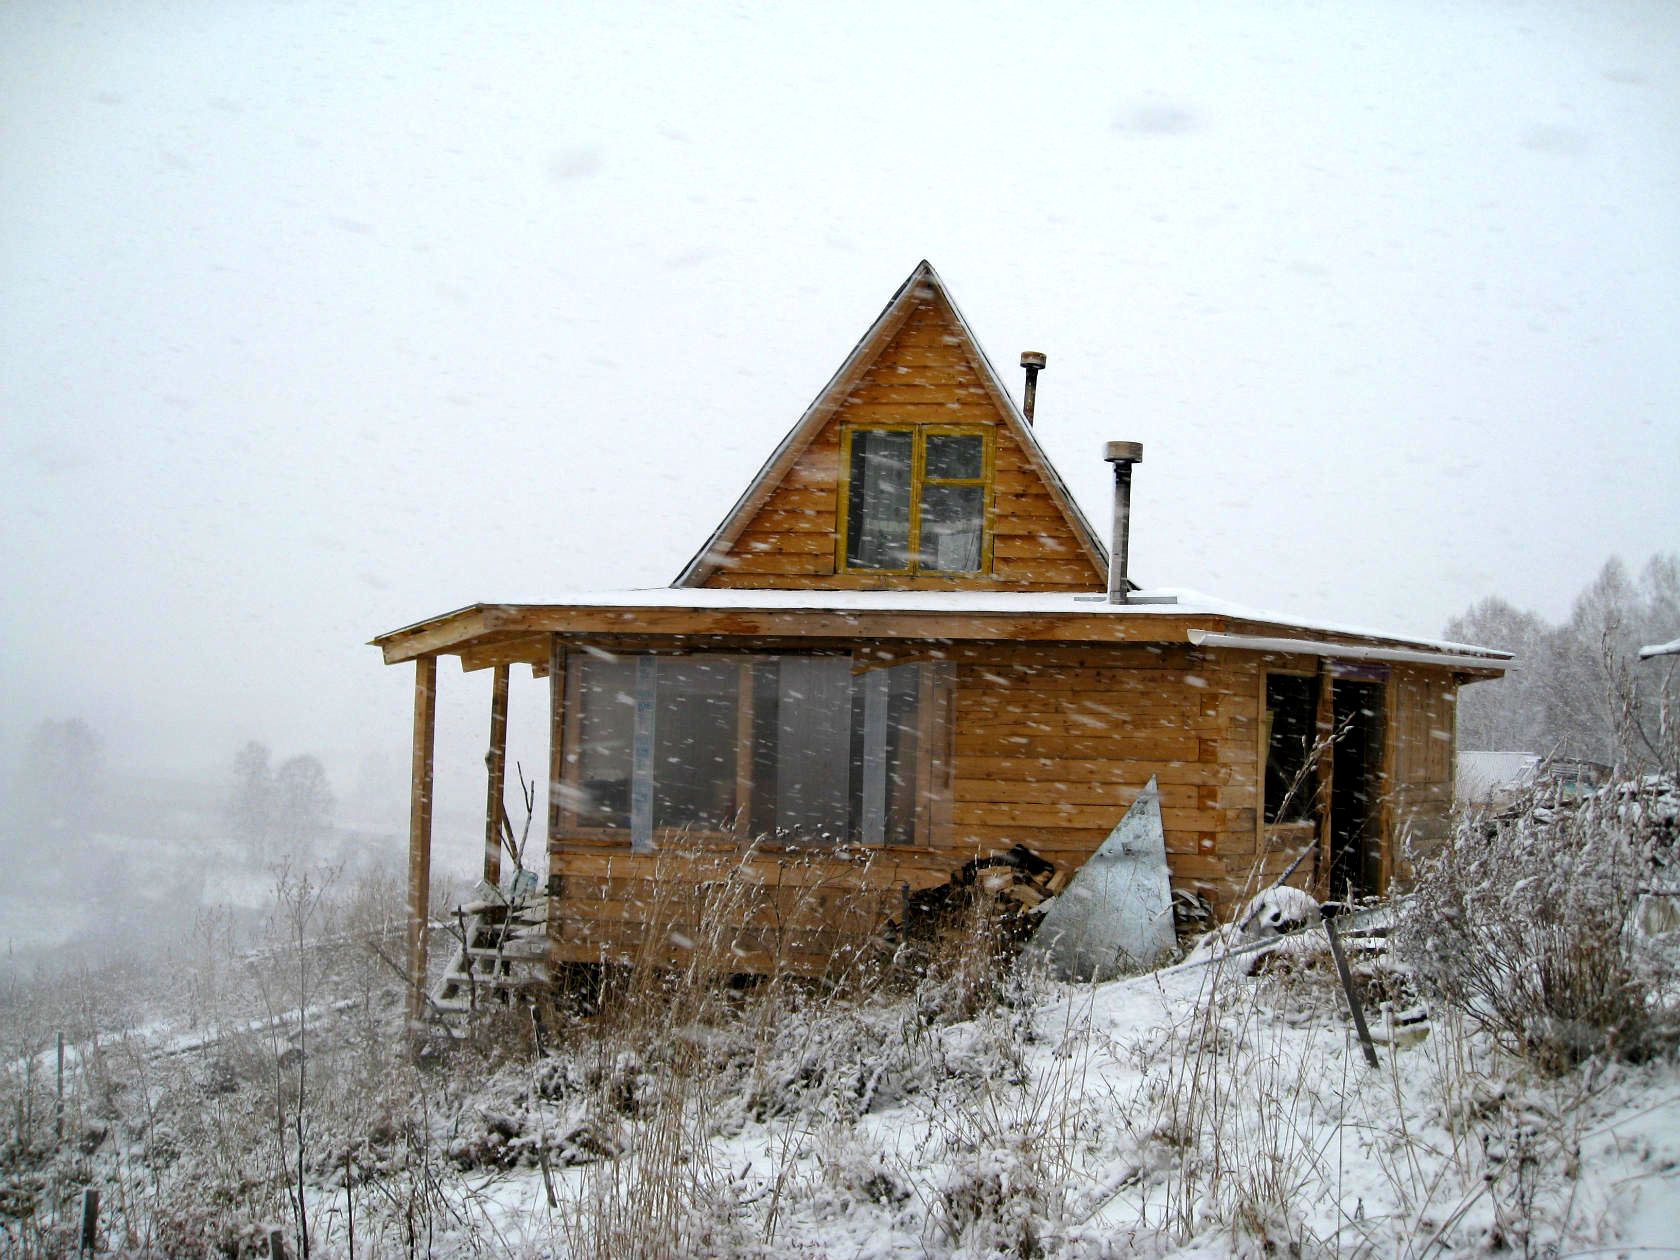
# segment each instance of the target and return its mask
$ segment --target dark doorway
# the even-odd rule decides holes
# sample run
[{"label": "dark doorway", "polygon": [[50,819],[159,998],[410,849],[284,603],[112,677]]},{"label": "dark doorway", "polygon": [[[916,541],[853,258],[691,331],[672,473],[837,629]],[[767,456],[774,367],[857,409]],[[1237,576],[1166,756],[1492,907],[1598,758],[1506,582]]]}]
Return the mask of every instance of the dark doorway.
[{"label": "dark doorway", "polygon": [[1337,679],[1333,685],[1333,718],[1338,737],[1334,743],[1331,818],[1330,896],[1335,899],[1375,895],[1381,890],[1380,813],[1384,689],[1381,684]]}]

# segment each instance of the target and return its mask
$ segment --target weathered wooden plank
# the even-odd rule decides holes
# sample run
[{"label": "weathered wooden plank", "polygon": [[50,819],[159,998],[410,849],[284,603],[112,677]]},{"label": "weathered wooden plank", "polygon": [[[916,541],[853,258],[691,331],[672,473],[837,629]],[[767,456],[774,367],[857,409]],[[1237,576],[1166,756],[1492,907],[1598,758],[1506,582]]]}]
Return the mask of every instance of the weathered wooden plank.
[{"label": "weathered wooden plank", "polygon": [[980,378],[974,370],[960,361],[960,357],[919,354],[912,353],[907,361],[892,354],[877,362],[859,379],[869,385],[899,385],[912,384],[928,388],[980,385]]},{"label": "weathered wooden plank", "polygon": [[722,571],[734,573],[813,575],[832,573],[834,568],[834,556],[831,548],[811,553],[778,549],[759,554],[736,553],[721,562]]},{"label": "weathered wooden plank", "polygon": [[832,519],[838,507],[837,489],[832,482],[824,485],[808,488],[781,487],[766,502],[765,510],[825,513]]},{"label": "weathered wooden plank", "polygon": [[968,799],[994,799],[985,792],[1007,793],[1024,784],[1049,783],[1068,785],[1117,782],[1141,785],[1151,774],[1158,775],[1162,784],[1219,785],[1232,782],[1236,771],[1224,764],[1191,762],[1167,765],[1151,761],[1121,761],[1020,757],[963,757],[958,763],[957,794],[969,793]]},{"label": "weathered wooden plank", "polygon": [[544,634],[515,634],[496,637],[481,645],[463,650],[458,656],[464,673],[500,665],[519,664],[541,664],[546,671],[548,640]]},{"label": "weathered wooden plank", "polygon": [[[1130,778],[1104,782],[1067,782],[1046,779],[1032,782],[958,778],[954,788],[955,801],[961,806],[981,809],[993,805],[1064,805],[1070,809],[1098,805],[1126,808],[1137,795],[1148,776],[1143,779]],[[1198,784],[1162,784],[1164,788],[1186,788],[1194,792]],[[1210,803],[1210,808],[1225,808]]]},{"label": "weathered wooden plank", "polygon": [[831,539],[836,530],[835,508],[831,506],[825,510],[795,509],[784,510],[773,505],[761,511],[751,519],[748,531],[756,535],[771,535],[787,533],[816,533]]},{"label": "weathered wooden plank", "polygon": [[959,758],[968,754],[980,756],[1044,756],[1123,761],[1188,762],[1215,759],[1203,756],[1202,742],[1193,735],[1158,733],[1143,735],[1116,734],[1086,737],[1013,735],[993,736],[984,733],[972,734],[960,725],[956,737],[956,753]]},{"label": "weathered wooden plank", "polygon": [[1037,531],[1027,534],[994,533],[993,557],[1005,559],[1062,558],[1080,555],[1080,545],[1065,529],[1056,533]]},{"label": "weathered wooden plank", "polygon": [[1220,729],[1215,725],[1169,711],[1136,713],[1102,718],[1080,715],[1029,714],[1011,718],[984,717],[963,706],[960,710],[966,735],[971,738],[978,736],[1000,739],[1025,736],[1029,738],[1130,737],[1160,734],[1203,734]]},{"label": "weathered wooden plank", "polygon": [[433,806],[433,777],[435,744],[437,657],[425,655],[416,660],[411,767],[408,886],[408,933],[407,946],[410,987],[408,1004],[410,1019],[422,1016],[427,983],[430,870]]},{"label": "weathered wooden plank", "polygon": [[982,426],[995,422],[996,412],[988,402],[950,400],[942,402],[894,402],[861,399],[844,403],[840,413],[843,423],[850,425],[951,425]]},{"label": "weathered wooden plank", "polygon": [[1050,523],[1065,525],[1060,511],[1052,497],[1037,486],[1020,492],[998,493],[993,503],[993,513],[1000,532],[1016,532],[1003,530],[1003,523],[1020,520],[1023,528],[1027,528],[1026,521],[1043,521],[1047,524],[1039,528],[1048,528]]},{"label": "weathered wooden plank", "polygon": [[1000,579],[1035,583],[1050,587],[1065,587],[1070,589],[1095,591],[1101,587],[1100,576],[1094,566],[1083,560],[1059,560],[1037,557],[1020,557],[1000,556],[994,558],[993,575]]},{"label": "weathered wooden plank", "polygon": [[[1090,805],[1068,802],[1034,804],[988,802],[958,802],[953,809],[953,824],[960,830],[969,826],[1017,826],[1033,828],[1113,828],[1124,812],[1124,807],[1104,804]],[[1186,832],[1227,829],[1232,821],[1228,811],[1163,807],[1163,818],[1169,831]]]},{"label": "weathered wooden plank", "polygon": [[743,534],[737,543],[737,554],[774,553],[820,555],[832,556],[835,550],[835,531],[831,529],[821,531],[807,530],[755,530]]},{"label": "weathered wooden plank", "polygon": [[487,780],[483,864],[483,880],[494,886],[500,882],[505,783],[509,680],[509,666],[499,663],[493,668],[489,740],[486,762]]},{"label": "weathered wooden plank", "polygon": [[[987,420],[995,423],[996,412],[991,403],[989,393],[976,377],[966,382],[943,383],[936,386],[913,381],[906,383],[866,377],[847,394],[846,405],[849,410],[874,405],[907,405],[930,408],[943,408],[955,405],[983,408]],[[930,419],[934,424],[942,421]]]}]

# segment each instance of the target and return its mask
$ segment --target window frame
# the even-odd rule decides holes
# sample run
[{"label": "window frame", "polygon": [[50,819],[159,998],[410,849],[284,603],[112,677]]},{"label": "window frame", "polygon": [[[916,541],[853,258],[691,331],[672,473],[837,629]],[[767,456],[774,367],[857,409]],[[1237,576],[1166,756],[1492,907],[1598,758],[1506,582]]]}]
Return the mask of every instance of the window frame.
[{"label": "window frame", "polygon": [[[914,664],[920,668],[914,760],[916,787],[911,807],[911,844],[841,842],[787,833],[755,842],[765,847],[794,850],[832,849],[858,846],[873,850],[933,848],[937,802],[949,789],[953,763],[949,745],[956,680],[947,662],[921,656],[884,664],[852,651],[783,651],[762,648],[738,651],[716,648],[672,651],[655,648],[601,649],[600,657],[623,662],[694,658],[733,661],[739,668],[735,754],[736,809],[731,830],[649,825],[653,847],[674,840],[718,844],[755,843],[750,827],[751,799],[754,789],[753,744],[754,667],[764,661],[788,657],[819,657],[849,661],[853,678],[898,664]],[[636,824],[598,823],[582,817],[578,807],[583,798],[583,708],[580,683],[586,653],[568,652],[565,686],[565,745],[561,771],[562,828],[570,837],[588,844],[626,844],[636,851]],[[633,777],[629,788],[633,800],[638,786]]]},{"label": "window frame", "polygon": [[[1260,670],[1260,701],[1259,822],[1262,828],[1318,829],[1322,819],[1322,803],[1317,782],[1318,740],[1317,718],[1322,688],[1327,685],[1319,671],[1277,667]],[[1284,803],[1281,799],[1273,804],[1270,792],[1271,749],[1275,732],[1273,710],[1267,702],[1272,678],[1304,681],[1312,684],[1312,703],[1302,766],[1303,784],[1312,779],[1314,785],[1289,803],[1301,812],[1292,817],[1267,817],[1270,812]]]},{"label": "window frame", "polygon": [[[842,426],[837,496],[836,565],[837,574],[882,577],[922,577],[959,579],[990,575],[993,565],[993,507],[995,499],[995,426],[980,424],[857,423]],[[907,567],[894,569],[854,566],[848,560],[850,522],[853,436],[857,433],[902,432],[912,435],[909,523],[906,551],[910,561]],[[954,570],[925,567],[921,561],[921,512],[924,487],[928,485],[981,488],[981,542],[979,567],[971,570]],[[982,470],[979,478],[929,478],[926,473],[927,439],[940,436],[978,437],[982,445]]]}]

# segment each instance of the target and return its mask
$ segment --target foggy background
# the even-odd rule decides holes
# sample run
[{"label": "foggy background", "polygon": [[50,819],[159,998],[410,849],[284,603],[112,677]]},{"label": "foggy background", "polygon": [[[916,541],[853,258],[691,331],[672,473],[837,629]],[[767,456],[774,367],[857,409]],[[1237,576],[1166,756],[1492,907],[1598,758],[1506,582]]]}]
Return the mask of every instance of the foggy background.
[{"label": "foggy background", "polygon": [[[168,841],[258,860],[228,811],[240,749],[260,740],[271,766],[316,759],[335,828],[375,843],[404,827],[412,668],[384,668],[369,637],[477,600],[539,601],[563,589],[662,585],[672,580],[919,258],[932,260],[1013,391],[1020,349],[1047,351],[1036,431],[1089,513],[1106,519],[1105,440],[1142,440],[1133,529],[1134,575],[1265,607],[1425,637],[1489,594],[1556,622],[1612,554],[1634,569],[1680,544],[1680,265],[1680,8],[1670,4],[944,6],[372,5],[301,3],[10,4],[0,11],[0,561],[3,565],[0,857],[15,888],[76,828],[99,830],[119,889]],[[440,680],[438,862],[475,861],[489,679],[445,664]],[[511,756],[541,766],[540,686],[516,670]],[[24,801],[39,756],[59,758],[50,801]]]}]

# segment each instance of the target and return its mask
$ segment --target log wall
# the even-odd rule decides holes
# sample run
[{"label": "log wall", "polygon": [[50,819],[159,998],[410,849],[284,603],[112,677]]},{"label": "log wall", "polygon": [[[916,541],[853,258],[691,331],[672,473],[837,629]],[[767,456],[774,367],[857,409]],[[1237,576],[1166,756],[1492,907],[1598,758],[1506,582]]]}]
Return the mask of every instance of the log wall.
[{"label": "log wall", "polygon": [[[1266,672],[1315,672],[1315,658],[1269,657],[1172,645],[1091,646],[976,644],[942,648],[953,678],[937,763],[950,768],[930,785],[930,845],[848,853],[793,848],[755,852],[744,863],[740,846],[722,844],[685,853],[629,854],[627,844],[568,834],[551,848],[551,869],[561,877],[550,926],[556,958],[568,961],[625,960],[700,940],[717,945],[719,927],[742,970],[767,969],[776,963],[810,973],[833,969],[884,920],[896,916],[907,892],[939,884],[968,859],[1023,844],[1071,872],[1095,850],[1152,776],[1159,781],[1168,859],[1175,885],[1202,892],[1223,915],[1278,876],[1315,838],[1313,823],[1262,826],[1261,723]],[[1430,841],[1444,835],[1452,794],[1454,680],[1438,671],[1396,669],[1388,688],[1385,831]],[[1309,856],[1291,882],[1309,888],[1321,869]]]},{"label": "log wall", "polygon": [[1386,826],[1391,839],[1384,868],[1388,881],[1403,887],[1413,874],[1405,854],[1426,852],[1444,842],[1450,834],[1456,764],[1456,681],[1448,674],[1416,668],[1396,667],[1389,686],[1390,783]]},{"label": "log wall", "polygon": [[[1070,871],[1082,863],[1106,837],[1153,774],[1159,781],[1169,861],[1175,880],[1227,909],[1251,883],[1259,852],[1257,817],[1259,674],[1252,657],[1176,646],[1125,645],[1088,647],[981,644],[944,648],[952,680],[938,763],[949,767],[930,784],[930,845],[845,855],[801,849],[756,852],[742,867],[739,846],[699,847],[686,853],[630,854],[625,843],[568,833],[551,847],[550,869],[560,877],[550,925],[556,957],[564,961],[627,960],[667,942],[716,940],[713,928],[735,915],[729,944],[747,971],[777,960],[805,971],[827,970],[835,952],[897,914],[906,892],[939,884],[970,858],[1024,844]],[[743,902],[742,884],[758,890]]]}]

